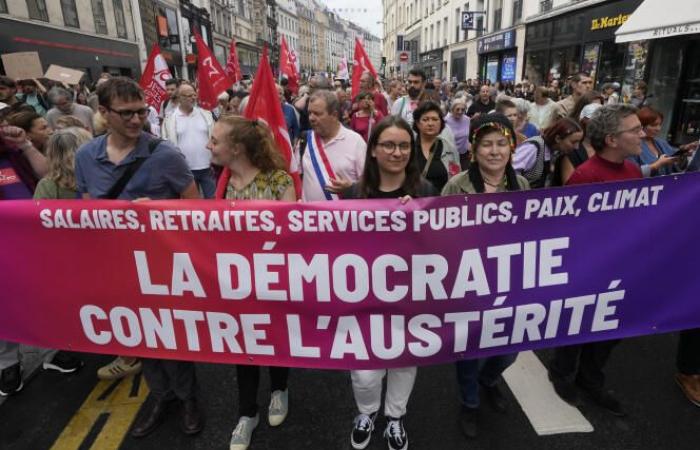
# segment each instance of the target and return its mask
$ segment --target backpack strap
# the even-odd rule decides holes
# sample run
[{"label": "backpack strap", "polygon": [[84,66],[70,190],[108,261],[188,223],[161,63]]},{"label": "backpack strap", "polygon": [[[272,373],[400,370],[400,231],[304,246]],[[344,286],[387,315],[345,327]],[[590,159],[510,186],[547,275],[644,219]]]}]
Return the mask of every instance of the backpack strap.
[{"label": "backpack strap", "polygon": [[[104,199],[117,199],[121,194],[128,183],[141,166],[148,158],[139,158],[130,164],[122,175],[108,191],[105,195],[100,198]],[[164,141],[163,139],[157,138],[155,139],[151,139],[148,144],[149,156],[153,154],[154,151],[160,143]]]}]

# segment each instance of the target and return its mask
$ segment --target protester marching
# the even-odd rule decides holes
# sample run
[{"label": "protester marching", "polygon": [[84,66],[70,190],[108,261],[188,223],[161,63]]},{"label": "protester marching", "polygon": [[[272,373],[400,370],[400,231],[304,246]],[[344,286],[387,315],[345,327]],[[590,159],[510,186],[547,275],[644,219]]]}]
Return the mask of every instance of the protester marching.
[{"label": "protester marching", "polygon": [[[674,229],[654,230],[656,211],[680,222],[689,203],[677,186],[697,195],[700,142],[671,142],[660,132],[666,119],[641,82],[634,97],[622,98],[617,82],[597,83],[592,73],[576,72],[564,83],[493,84],[487,79],[452,80],[429,76],[418,67],[387,77],[377,71],[358,37],[352,62],[344,58],[337,73],[300,74],[292,45],[282,36],[275,66],[264,49],[256,73],[243,73],[233,39],[223,68],[199,32],[193,34],[198,66],[193,80],[174,77],[157,43],[139,80],[104,73],[93,83],[68,84],[49,79],[0,79],[0,201],[0,229],[7,237],[11,256],[0,256],[5,283],[0,321],[0,397],[20,397],[29,387],[19,343],[51,348],[41,362],[43,369],[69,375],[84,367],[82,352],[110,355],[110,362],[89,376],[112,382],[141,373],[151,393],[128,426],[144,448],[160,448],[153,436],[177,405],[179,429],[186,435],[198,435],[219,412],[202,400],[210,386],[200,383],[200,362],[235,364],[236,396],[237,420],[230,423],[230,450],[255,449],[270,431],[295,413],[294,390],[305,369],[343,369],[346,383],[332,388],[347,391],[346,441],[337,448],[369,449],[377,427],[389,450],[405,450],[414,437],[431,431],[408,418],[422,366],[450,363],[454,369],[460,410],[452,419],[470,442],[484,433],[484,398],[500,413],[509,409],[504,374],[526,350],[552,348],[542,380],[565,403],[576,406],[584,395],[591,404],[619,418],[633,413],[609,386],[606,368],[624,338],[661,332],[679,333],[675,382],[689,402],[700,407],[700,311],[693,301],[693,267],[674,269],[682,244],[664,248]],[[619,251],[644,257],[647,244],[654,264],[639,273],[660,275],[653,293],[666,292],[668,297],[650,299],[639,278],[624,279],[596,257]],[[74,253],[36,288],[20,274],[16,262],[40,250],[69,249],[76,234]],[[54,328],[33,327],[16,301],[38,307],[63,299],[48,290],[65,289],[77,303],[55,310],[59,320]],[[112,266],[116,261],[92,259],[95,272],[78,272],[85,249],[78,242],[106,252],[123,245],[136,269]],[[104,295],[64,286],[62,277],[102,274],[104,286],[127,286]],[[618,314],[613,303],[626,296],[625,303],[655,303],[654,318],[633,307]],[[20,235],[31,219],[44,225],[31,239]],[[311,433],[289,448],[318,448]],[[216,267],[199,273],[206,256],[215,255]],[[179,320],[185,325],[168,339],[166,329]],[[528,225],[526,221],[555,217],[562,222]],[[697,229],[697,219],[692,215],[679,229]],[[261,398],[261,377],[269,377],[269,390]],[[195,358],[208,335],[212,348]],[[211,299],[229,301],[222,306],[204,305]],[[136,334],[123,331],[140,319]],[[324,404],[324,398],[305,398],[303,402]],[[512,415],[497,419],[506,428]],[[152,256],[165,247],[169,256]],[[196,330],[206,322],[210,333]],[[173,343],[187,341],[187,351]]]}]

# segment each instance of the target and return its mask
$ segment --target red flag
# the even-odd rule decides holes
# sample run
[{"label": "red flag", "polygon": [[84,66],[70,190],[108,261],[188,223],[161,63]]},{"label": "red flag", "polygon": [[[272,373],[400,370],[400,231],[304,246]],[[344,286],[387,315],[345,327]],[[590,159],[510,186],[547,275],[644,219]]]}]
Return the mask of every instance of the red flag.
[{"label": "red flag", "polygon": [[286,76],[288,81],[287,87],[295,96],[298,92],[299,84],[299,77],[294,59],[288,46],[285,38],[283,35],[281,39],[280,62],[280,74]]},{"label": "red flag", "polygon": [[139,83],[145,94],[145,99],[147,104],[154,107],[160,113],[160,108],[163,102],[167,97],[165,82],[172,77],[166,62],[160,52],[158,45],[154,43],[146,66]]},{"label": "red flag", "polygon": [[[266,123],[274,136],[277,146],[287,163],[287,169],[294,181],[297,198],[301,195],[301,182],[298,169],[290,170],[293,154],[293,150],[287,127],[271,67],[268,60],[267,47],[265,47],[260,62],[251,90],[243,117],[250,119],[259,119]],[[225,194],[230,175],[230,169],[224,168],[218,182],[216,194],[216,198],[223,198]]]},{"label": "red flag", "polygon": [[240,65],[237,54],[235,37],[233,38],[230,44],[230,50],[229,55],[225,69],[226,74],[233,84],[234,84],[242,80],[242,75]]},{"label": "red flag", "polygon": [[374,79],[378,79],[377,73],[359,39],[356,37],[355,44],[352,77],[352,92],[351,94],[353,99],[360,93],[360,79],[363,72],[367,71],[372,75]]},{"label": "red flag", "polygon": [[198,103],[200,107],[209,110],[214,109],[217,105],[217,97],[233,84],[229,79],[217,60],[211,53],[208,47],[198,32],[194,31],[198,55],[197,60]]}]

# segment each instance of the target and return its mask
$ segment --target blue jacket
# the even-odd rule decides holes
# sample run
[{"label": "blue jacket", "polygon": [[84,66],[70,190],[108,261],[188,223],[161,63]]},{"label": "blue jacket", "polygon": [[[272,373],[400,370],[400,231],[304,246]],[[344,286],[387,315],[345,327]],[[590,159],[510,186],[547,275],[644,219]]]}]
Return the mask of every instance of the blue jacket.
[{"label": "blue jacket", "polygon": [[282,108],[287,126],[290,139],[293,146],[300,133],[300,129],[299,122],[296,115],[294,107],[288,103],[284,103]]},{"label": "blue jacket", "polygon": [[[639,165],[644,177],[649,177],[667,175],[680,171],[676,164],[672,165],[666,166],[657,171],[652,171],[650,165],[659,159],[650,148],[645,139],[642,139],[641,145],[642,151],[640,155],[632,157],[632,160]],[[657,138],[653,138],[654,142],[657,148],[665,155],[671,155],[678,150],[665,140]]]}]

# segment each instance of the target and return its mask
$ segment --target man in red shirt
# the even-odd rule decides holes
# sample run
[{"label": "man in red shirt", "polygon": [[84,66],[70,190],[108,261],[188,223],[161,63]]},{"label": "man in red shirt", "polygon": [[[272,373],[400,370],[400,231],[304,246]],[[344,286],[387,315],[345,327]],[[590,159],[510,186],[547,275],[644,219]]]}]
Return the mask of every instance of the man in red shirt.
[{"label": "man in red shirt", "polygon": [[641,124],[636,113],[637,109],[632,106],[622,104],[618,105],[609,105],[599,108],[593,115],[587,127],[586,133],[596,153],[584,163],[580,165],[568,180],[567,185],[636,179],[643,177],[639,166],[626,158],[641,154],[641,140],[645,135]]},{"label": "man in red shirt", "polygon": [[[641,140],[644,136],[641,124],[636,114],[637,108],[628,105],[618,104],[603,106],[595,112],[587,126],[586,132],[596,153],[584,163],[580,165],[568,181],[567,185],[636,179],[643,178],[640,168],[626,158],[641,153]],[[549,367],[549,377],[556,391],[562,399],[570,403],[576,403],[578,399],[577,386],[584,391],[593,402],[617,416],[622,416],[626,414],[621,404],[604,386],[605,376],[602,370],[618,340],[611,340],[557,348]]]}]

